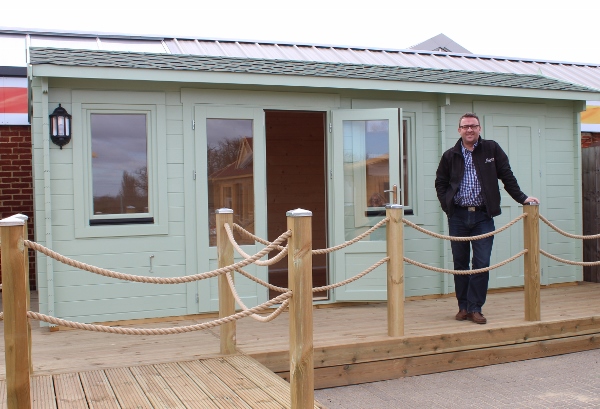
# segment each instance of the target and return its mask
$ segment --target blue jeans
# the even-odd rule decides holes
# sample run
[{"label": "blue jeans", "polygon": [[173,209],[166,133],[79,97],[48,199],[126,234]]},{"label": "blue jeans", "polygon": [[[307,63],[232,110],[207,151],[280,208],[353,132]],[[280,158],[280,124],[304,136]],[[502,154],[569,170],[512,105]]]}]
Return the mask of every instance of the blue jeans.
[{"label": "blue jeans", "polygon": [[[486,300],[489,278],[489,272],[474,274],[454,274],[454,281],[459,310],[466,310],[470,312],[481,312],[482,307]],[[455,270],[468,270],[489,267],[493,242],[493,235],[491,237],[474,241],[452,241],[451,246]],[[495,230],[494,221],[485,212],[478,210],[471,213],[465,208],[456,208],[453,215],[448,218],[449,230],[449,235],[464,237],[480,235]],[[473,250],[472,267],[470,269],[470,252],[471,246]]]}]

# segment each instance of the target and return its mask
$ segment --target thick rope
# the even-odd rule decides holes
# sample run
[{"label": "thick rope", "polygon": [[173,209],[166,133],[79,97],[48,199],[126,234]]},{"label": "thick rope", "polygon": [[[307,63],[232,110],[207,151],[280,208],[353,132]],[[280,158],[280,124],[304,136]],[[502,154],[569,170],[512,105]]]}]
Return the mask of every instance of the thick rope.
[{"label": "thick rope", "polygon": [[419,267],[433,271],[442,273],[446,273],[459,275],[463,275],[476,274],[486,272],[495,269],[515,260],[523,255],[529,251],[525,249],[508,259],[489,267],[479,269],[471,270],[452,270],[444,269],[426,265],[415,261],[408,258],[404,257],[404,261]]},{"label": "thick rope", "polygon": [[60,262],[82,270],[108,277],[129,281],[156,284],[175,284],[186,283],[214,277],[227,272],[231,272],[251,264],[276,248],[282,242],[288,239],[291,235],[291,231],[287,231],[271,244],[251,257],[234,264],[207,272],[187,276],[170,278],[141,276],[121,273],[89,265],[63,256],[37,243],[26,240],[24,242],[25,246],[40,252]]},{"label": "thick rope", "polygon": [[[250,317],[260,322],[267,322],[271,321],[281,314],[289,304],[289,297],[291,297],[291,290],[285,294],[289,294],[288,298],[283,301],[282,305],[277,308],[274,312],[265,317],[255,314],[250,315]],[[250,310],[243,302],[239,296],[236,289],[234,284],[233,279],[230,273],[226,273],[227,280],[231,291],[233,296],[235,300],[241,308],[245,311]]]},{"label": "thick rope", "polygon": [[325,254],[333,252],[349,246],[361,240],[375,231],[381,227],[389,221],[389,217],[386,217],[374,226],[368,230],[351,240],[345,242],[339,245],[333,247],[322,249],[318,249],[312,250],[312,254]]},{"label": "thick rope", "polygon": [[[250,238],[255,241],[267,246],[271,244],[272,243],[268,241],[257,236],[253,234],[236,223],[233,224],[233,229],[237,230],[238,231],[245,236]],[[281,251],[285,248],[283,246],[279,246],[278,245],[277,250]]]},{"label": "thick rope", "polygon": [[290,291],[288,288],[286,288],[275,286],[256,277],[247,272],[242,269],[237,269],[236,271],[251,280],[261,285],[274,291],[280,292],[282,293]]},{"label": "thick rope", "polygon": [[565,231],[560,229],[543,216],[539,215],[540,219],[550,227],[557,232],[562,235],[570,238],[579,239],[596,239],[600,238],[600,234],[592,235],[576,235],[568,233]]},{"label": "thick rope", "polygon": [[27,316],[32,319],[40,320],[51,324],[90,331],[128,335],[164,335],[184,333],[212,328],[218,326],[241,319],[256,313],[262,312],[273,305],[278,304],[286,300],[291,296],[291,292],[288,292],[250,309],[226,317],[200,324],[178,327],[149,329],[139,328],[131,328],[113,327],[101,325],[88,324],[69,321],[30,311],[27,312]]},{"label": "thick rope", "polygon": [[375,269],[381,265],[389,261],[389,257],[386,257],[373,265],[362,272],[350,278],[340,282],[326,286],[318,287],[314,287],[312,290],[313,294],[315,292],[325,291],[339,287],[348,284],[361,278]]},{"label": "thick rope", "polygon": [[[244,258],[247,259],[251,257],[251,256],[244,252],[235,239],[231,228],[227,222],[224,226],[228,237],[230,242],[238,253]],[[257,260],[253,263],[260,266],[269,266],[275,264],[286,256],[288,252],[287,246],[282,250],[274,257],[266,261]]]},{"label": "thick rope", "polygon": [[540,253],[547,257],[559,262],[566,264],[582,266],[596,266],[600,265],[600,261],[592,262],[577,262],[564,259],[558,257],[548,253],[545,251],[540,249]]},{"label": "thick rope", "polygon": [[434,237],[446,240],[455,241],[473,241],[482,239],[490,237],[499,233],[507,229],[521,219],[527,216],[527,214],[523,213],[510,222],[504,226],[491,232],[484,234],[476,236],[469,236],[465,237],[453,236],[441,235],[425,229],[411,222],[404,218],[402,220],[405,224],[421,232]]}]

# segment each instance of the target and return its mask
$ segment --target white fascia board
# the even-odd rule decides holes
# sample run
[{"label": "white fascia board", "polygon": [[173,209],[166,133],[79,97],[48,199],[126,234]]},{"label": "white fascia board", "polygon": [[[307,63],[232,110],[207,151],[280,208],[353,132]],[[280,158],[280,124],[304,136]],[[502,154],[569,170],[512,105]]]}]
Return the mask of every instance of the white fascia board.
[{"label": "white fascia board", "polygon": [[283,75],[279,74],[259,74],[169,70],[165,70],[134,68],[114,68],[74,66],[70,67],[49,65],[34,65],[32,68],[33,76],[43,77],[145,81],[245,85],[314,88],[347,89],[386,91],[417,92],[468,95],[511,97],[568,100],[600,100],[600,91],[594,92],[543,90],[487,86],[476,86],[415,82],[327,77]]},{"label": "white fascia board", "polygon": [[0,113],[0,125],[30,125],[28,115],[27,113]]},{"label": "white fascia board", "polygon": [[584,132],[592,132],[596,133],[600,132],[600,124],[583,124],[582,122],[581,127],[581,131]]}]

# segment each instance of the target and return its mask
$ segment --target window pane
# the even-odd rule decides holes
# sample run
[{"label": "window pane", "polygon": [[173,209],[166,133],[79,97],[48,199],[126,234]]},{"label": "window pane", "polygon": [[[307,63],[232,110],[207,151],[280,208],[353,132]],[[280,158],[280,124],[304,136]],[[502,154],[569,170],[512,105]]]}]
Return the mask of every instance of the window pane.
[{"label": "window pane", "polygon": [[[389,189],[389,124],[387,120],[368,120],[366,121],[343,121],[344,145],[344,175],[345,235],[347,239],[351,239],[371,227],[385,215],[385,204],[387,200],[384,191]],[[385,229],[380,229],[370,236],[370,240],[383,240],[385,236]]]},{"label": "window pane", "polygon": [[93,215],[137,213],[149,213],[148,190],[147,155],[147,127],[146,114],[91,114],[92,162],[93,194]]},{"label": "window pane", "polygon": [[[208,217],[210,221],[209,238],[210,246],[216,246],[216,223],[215,210],[219,208],[231,208],[234,212],[234,222],[254,234],[254,205],[253,182],[253,121],[242,119],[207,119],[208,199]],[[240,244],[254,244],[253,240],[235,233],[236,241]]]}]

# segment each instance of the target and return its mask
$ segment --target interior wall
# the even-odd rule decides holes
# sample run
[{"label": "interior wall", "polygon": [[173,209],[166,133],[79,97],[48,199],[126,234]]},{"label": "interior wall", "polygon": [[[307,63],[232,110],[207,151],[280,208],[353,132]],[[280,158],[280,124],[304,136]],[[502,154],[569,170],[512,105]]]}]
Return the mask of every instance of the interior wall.
[{"label": "interior wall", "polygon": [[[326,190],[325,112],[286,111],[265,111],[266,133],[268,237],[271,242],[287,229],[286,211],[301,208],[312,211],[313,248],[326,248],[327,217]],[[313,286],[325,285],[327,281],[326,255],[315,255],[313,259]],[[287,258],[269,268],[269,281],[276,285],[287,286]]]}]

